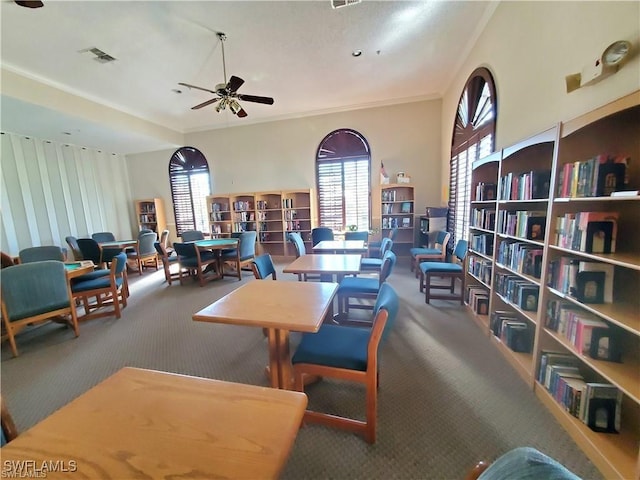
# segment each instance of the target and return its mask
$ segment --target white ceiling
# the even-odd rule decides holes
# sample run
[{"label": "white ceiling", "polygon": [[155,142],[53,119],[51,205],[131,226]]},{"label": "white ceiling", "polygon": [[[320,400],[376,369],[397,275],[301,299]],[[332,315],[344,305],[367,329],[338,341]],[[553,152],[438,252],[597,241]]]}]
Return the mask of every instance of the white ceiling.
[{"label": "white ceiling", "polygon": [[[332,9],[329,1],[44,1],[44,8],[32,9],[20,7],[10,0],[1,0],[1,57],[3,69],[184,134],[191,132],[441,96],[496,7],[496,2],[466,1],[365,1],[345,8]],[[124,130],[100,117],[91,122],[41,106],[43,102],[9,98],[3,90],[1,130],[125,153],[167,148],[166,139]],[[274,97],[274,106],[241,102],[249,116],[241,120],[228,111],[217,113],[212,105],[195,111],[190,108],[213,97],[206,92],[179,87],[179,81],[211,89],[224,81],[220,41],[215,32],[224,32],[227,76],[236,75],[246,80],[239,93]],[[118,59],[105,65],[94,60],[94,54],[79,52],[95,47]],[[355,49],[363,52],[359,58],[350,55]]]}]

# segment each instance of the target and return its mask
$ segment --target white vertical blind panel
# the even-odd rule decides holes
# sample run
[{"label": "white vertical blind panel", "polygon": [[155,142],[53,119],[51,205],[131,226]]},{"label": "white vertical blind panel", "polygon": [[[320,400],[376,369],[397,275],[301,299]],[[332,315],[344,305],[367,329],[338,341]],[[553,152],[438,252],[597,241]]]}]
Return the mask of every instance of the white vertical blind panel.
[{"label": "white vertical blind panel", "polygon": [[68,223],[70,235],[78,237],[78,230],[75,217],[74,206],[72,201],[71,194],[67,172],[67,165],[65,161],[61,144],[57,143],[52,144],[55,149],[55,160],[57,164],[60,181],[60,187],[64,202],[64,210]]},{"label": "white vertical blind panel", "polygon": [[[88,194],[87,177],[84,172],[84,166],[80,151],[77,147],[69,146],[69,152],[72,157],[75,167],[77,175],[77,186],[79,197],[82,207],[81,211],[86,229],[86,233],[90,235],[95,232],[101,231],[99,222],[94,222],[92,213],[90,200]],[[98,226],[96,231],[95,225]]]},{"label": "white vertical blind panel", "polygon": [[7,186],[5,182],[4,175],[2,175],[1,182],[1,196],[2,208],[0,211],[2,219],[2,225],[3,229],[2,236],[2,250],[12,255],[17,255],[20,250],[16,234],[16,230],[9,199]]},{"label": "white vertical blind panel", "polygon": [[39,140],[35,140],[35,150],[40,176],[39,180],[42,187],[42,191],[44,198],[44,206],[46,211],[49,229],[51,237],[52,243],[56,245],[63,245],[58,226],[58,223],[55,212],[55,206],[52,192],[47,163],[43,141]]},{"label": "white vertical blind panel", "polygon": [[26,167],[26,161],[24,157],[22,138],[12,135],[11,140],[16,161],[15,163],[18,176],[18,184],[20,188],[22,200],[24,207],[29,236],[29,240],[32,245],[40,245],[40,236],[38,231],[35,210],[32,198],[31,191],[28,179],[28,173]]},{"label": "white vertical blind panel", "polygon": [[87,187],[86,195],[89,200],[89,205],[93,230],[91,233],[101,231],[110,231],[105,222],[104,213],[101,197],[99,193],[99,188],[98,179],[96,173],[97,166],[93,160],[93,152],[84,148],[77,149],[79,157],[83,165],[84,182]]},{"label": "white vertical blind panel", "polygon": [[61,177],[56,146],[52,141],[43,141],[42,146],[47,172],[47,177],[42,181],[47,183],[50,190],[52,199],[51,208],[55,217],[58,232],[57,233],[61,245],[66,246],[65,237],[76,229],[72,230],[69,223],[69,214],[66,210],[66,205],[64,196],[62,179]]}]

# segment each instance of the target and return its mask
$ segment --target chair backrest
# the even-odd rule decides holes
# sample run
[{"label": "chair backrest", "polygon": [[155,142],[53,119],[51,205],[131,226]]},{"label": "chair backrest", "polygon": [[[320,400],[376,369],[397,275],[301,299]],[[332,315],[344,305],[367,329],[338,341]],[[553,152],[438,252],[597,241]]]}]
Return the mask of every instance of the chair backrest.
[{"label": "chair backrest", "polygon": [[327,227],[317,227],[312,230],[312,242],[315,247],[320,241],[329,240],[334,240],[334,234],[332,229]]},{"label": "chair backrest", "polygon": [[81,238],[76,240],[80,250],[82,254],[83,260],[90,260],[97,265],[102,263],[101,254],[101,250],[96,240],[89,238]]},{"label": "chair backrest", "polygon": [[381,285],[373,310],[374,328],[375,326],[375,319],[376,317],[382,309],[386,310],[388,314],[384,328],[381,333],[384,340],[395,322],[399,308],[399,298],[396,292],[389,283],[386,282]]},{"label": "chair backrest", "polygon": [[76,260],[82,260],[84,259],[77,242],[77,238],[73,236],[68,236],[64,238],[66,242],[70,248],[72,252],[75,261]]},{"label": "chair backrest", "polygon": [[456,258],[461,263],[463,262],[466,256],[468,249],[468,241],[466,240],[460,239],[457,243],[453,253],[454,259],[453,257],[454,262]]},{"label": "chair backrest", "polygon": [[159,241],[163,246],[166,249],[168,245],[169,235],[169,231],[170,230],[166,229],[161,232],[161,233]]},{"label": "chair backrest", "polygon": [[99,232],[91,234],[91,238],[98,242],[98,243],[115,241],[116,239],[113,233],[111,232]]},{"label": "chair backrest", "polygon": [[127,263],[127,256],[125,252],[121,252],[113,257],[111,265],[111,270],[115,275],[117,277],[121,275],[124,271],[126,267]]},{"label": "chair backrest", "polygon": [[197,256],[196,248],[195,244],[189,242],[183,243],[175,242],[173,245],[175,251],[179,258],[196,258]]},{"label": "chair backrest", "polygon": [[63,262],[59,261],[48,260],[39,262],[21,264],[6,268],[2,272],[2,280],[1,285],[3,313],[7,315],[10,322],[70,306],[70,295]]},{"label": "chair backrest", "polygon": [[51,260],[64,261],[64,255],[62,249],[58,246],[39,246],[37,247],[32,247],[24,249],[19,252],[20,263],[27,263]]},{"label": "chair backrest", "polygon": [[270,254],[265,254],[255,257],[252,263],[252,270],[256,279],[262,280],[267,278],[270,275],[272,275],[272,279],[276,281],[276,270],[274,265]]},{"label": "chair backrest", "polygon": [[138,239],[138,254],[143,255],[152,254],[156,252],[154,245],[157,239],[157,234],[151,231],[151,232],[141,234]]},{"label": "chair backrest", "polygon": [[156,252],[160,258],[164,260],[164,259],[168,258],[168,253],[165,247],[161,242],[157,241],[155,242],[154,243],[154,247]]},{"label": "chair backrest", "polygon": [[393,244],[393,240],[387,237],[385,237],[384,239],[383,237],[380,247],[380,258],[383,258],[387,251],[391,251]]},{"label": "chair backrest", "polygon": [[293,243],[296,249],[296,258],[301,256],[306,255],[306,248],[303,240],[299,232],[289,232],[287,235],[288,240]]},{"label": "chair backrest", "polygon": [[154,230],[153,230],[146,228],[141,228],[139,232],[138,233],[138,238],[142,237],[140,236],[147,233],[155,233]]},{"label": "chair backrest", "polygon": [[246,231],[241,233],[239,237],[239,244],[238,246],[240,259],[245,260],[251,258],[255,256],[257,233],[256,231]]},{"label": "chair backrest", "polygon": [[368,242],[368,238],[369,232],[367,231],[348,231],[346,232],[345,233],[345,240],[362,240],[366,243]]},{"label": "chair backrest", "polygon": [[198,230],[190,230],[188,231],[184,231],[181,236],[184,243],[185,242],[190,242],[194,241],[203,240],[204,238],[204,233]]},{"label": "chair backrest", "polygon": [[395,253],[389,250],[384,255],[380,273],[379,278],[380,285],[382,285],[388,278],[391,274],[396,263],[397,259]]},{"label": "chair backrest", "polygon": [[1,264],[1,268],[4,268],[15,265],[15,262],[14,262],[12,257],[4,252],[0,252]]},{"label": "chair backrest", "polygon": [[398,227],[394,227],[389,231],[388,238],[389,238],[393,241],[395,241],[398,231],[399,230]]},{"label": "chair backrest", "polygon": [[436,236],[435,243],[435,248],[441,248],[442,252],[445,253],[451,235],[449,232],[443,231],[438,231]]}]

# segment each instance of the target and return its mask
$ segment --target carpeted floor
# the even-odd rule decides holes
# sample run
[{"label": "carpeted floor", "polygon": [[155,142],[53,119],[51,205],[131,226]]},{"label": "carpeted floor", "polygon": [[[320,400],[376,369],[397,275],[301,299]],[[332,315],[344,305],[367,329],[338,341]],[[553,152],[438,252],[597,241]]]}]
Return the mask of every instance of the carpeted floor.
[{"label": "carpeted floor", "polygon": [[[436,301],[427,306],[407,265],[400,262],[390,279],[403,301],[394,330],[381,350],[378,439],[375,445],[369,445],[354,434],[314,425],[302,427],[282,477],[286,479],[461,479],[479,459],[492,460],[502,453],[517,446],[533,446],[552,456],[585,479],[602,479],[601,475],[474,323],[456,302]],[[7,343],[1,345],[1,390],[19,430],[24,431],[125,365],[251,384],[268,385],[263,371],[267,361],[266,341],[260,329],[192,322],[191,314],[242,284],[230,277],[200,287],[195,283],[166,285],[162,271],[150,271],[141,276],[130,274],[131,297],[121,319],[111,317],[83,322],[77,340],[68,328],[48,323],[18,336],[19,358],[13,359]],[[347,383],[325,380],[307,389],[311,407],[362,417],[364,412],[364,388]],[[280,273],[284,265],[278,264],[278,279],[296,281],[296,276]],[[254,281],[250,272],[244,273],[242,282]],[[298,338],[294,333],[292,340],[294,349]]]}]

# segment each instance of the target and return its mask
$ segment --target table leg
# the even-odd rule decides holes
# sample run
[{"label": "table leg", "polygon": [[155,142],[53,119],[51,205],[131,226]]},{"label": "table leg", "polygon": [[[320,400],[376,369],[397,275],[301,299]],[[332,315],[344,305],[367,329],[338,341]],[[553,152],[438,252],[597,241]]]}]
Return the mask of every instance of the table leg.
[{"label": "table leg", "polygon": [[277,360],[279,368],[279,388],[290,390],[293,390],[293,377],[290,352],[289,331],[280,329],[276,331],[278,352],[277,350],[278,359]]},{"label": "table leg", "polygon": [[271,384],[271,388],[279,388],[280,384],[279,378],[278,357],[278,340],[277,336],[278,330],[269,327],[268,332],[269,363],[269,372]]}]

